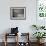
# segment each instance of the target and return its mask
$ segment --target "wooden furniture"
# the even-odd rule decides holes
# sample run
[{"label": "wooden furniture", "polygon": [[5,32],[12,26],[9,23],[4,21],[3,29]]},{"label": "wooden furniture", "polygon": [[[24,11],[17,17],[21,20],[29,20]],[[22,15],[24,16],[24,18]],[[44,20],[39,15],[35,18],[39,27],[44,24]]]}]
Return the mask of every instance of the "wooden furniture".
[{"label": "wooden furniture", "polygon": [[[26,38],[24,39],[28,39],[25,41],[20,43],[25,44],[25,46],[30,46],[29,37],[29,33],[21,33],[22,40],[25,38],[23,38],[25,35]],[[23,44],[23,46],[24,46],[24,45]]]},{"label": "wooden furniture", "polygon": [[[26,42],[24,41],[25,42],[20,42],[19,44],[18,40],[18,36],[19,36],[17,32],[17,34],[13,34],[7,33],[5,35],[5,46],[9,45],[8,44],[7,39],[11,37],[9,36],[16,36],[15,40],[16,40],[15,44],[17,44],[15,46],[30,46],[29,37],[29,33],[21,33],[21,37],[22,37],[26,36],[26,40],[27,38]],[[24,39],[23,37],[22,41]],[[20,44],[21,44],[22,45],[20,45]]]},{"label": "wooden furniture", "polygon": [[5,36],[5,46],[9,45],[8,44],[7,39],[9,35],[9,39],[11,35],[12,36],[16,36],[17,38],[14,39],[17,40],[16,45],[14,46],[18,46],[18,34],[19,33],[15,34],[6,33]]}]

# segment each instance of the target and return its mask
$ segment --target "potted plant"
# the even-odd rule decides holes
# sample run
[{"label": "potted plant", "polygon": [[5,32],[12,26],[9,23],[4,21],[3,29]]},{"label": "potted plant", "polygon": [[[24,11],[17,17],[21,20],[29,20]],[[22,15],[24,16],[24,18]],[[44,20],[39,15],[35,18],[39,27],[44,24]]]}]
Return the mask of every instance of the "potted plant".
[{"label": "potted plant", "polygon": [[46,36],[46,33],[44,32],[35,32],[33,35],[36,37],[38,42],[40,43],[40,41],[42,38],[46,38],[43,36]]}]

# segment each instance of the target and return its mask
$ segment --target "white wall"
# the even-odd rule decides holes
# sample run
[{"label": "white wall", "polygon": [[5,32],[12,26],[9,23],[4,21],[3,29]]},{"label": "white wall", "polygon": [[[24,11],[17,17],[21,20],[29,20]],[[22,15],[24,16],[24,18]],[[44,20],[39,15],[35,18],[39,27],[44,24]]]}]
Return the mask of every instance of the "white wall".
[{"label": "white wall", "polygon": [[[16,27],[16,26],[19,27],[19,30],[20,32],[30,32],[30,34],[32,35],[32,33],[33,31],[32,31],[31,27],[30,27],[32,24],[36,24],[36,0],[0,0],[0,34],[4,33],[6,31],[8,32],[9,31],[8,29],[12,27]],[[10,20],[10,7],[26,7],[26,20]],[[7,31],[8,30],[8,31]]]}]

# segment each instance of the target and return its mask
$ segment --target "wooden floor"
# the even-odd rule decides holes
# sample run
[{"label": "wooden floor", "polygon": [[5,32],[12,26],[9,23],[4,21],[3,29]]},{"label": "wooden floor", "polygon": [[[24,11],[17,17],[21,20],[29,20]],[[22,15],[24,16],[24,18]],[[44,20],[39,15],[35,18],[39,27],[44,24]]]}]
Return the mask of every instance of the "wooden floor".
[{"label": "wooden floor", "polygon": [[[15,46],[15,41],[14,43],[10,42],[10,44],[9,42],[7,46]],[[37,46],[37,43],[32,42],[31,44],[30,42],[30,46]],[[0,46],[4,46],[4,45],[3,41],[2,44],[0,41]],[[46,44],[45,42],[44,45],[41,46],[46,46]],[[24,44],[24,46],[25,46],[25,45]]]}]

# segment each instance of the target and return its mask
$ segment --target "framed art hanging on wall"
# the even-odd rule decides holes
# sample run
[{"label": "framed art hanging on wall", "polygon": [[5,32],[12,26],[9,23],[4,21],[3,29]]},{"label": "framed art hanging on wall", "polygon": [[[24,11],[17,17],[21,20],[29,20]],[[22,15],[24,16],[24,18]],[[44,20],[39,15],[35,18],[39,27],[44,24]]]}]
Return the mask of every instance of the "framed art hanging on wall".
[{"label": "framed art hanging on wall", "polygon": [[26,8],[24,7],[11,7],[10,10],[10,19],[13,20],[25,20],[26,18]]}]

